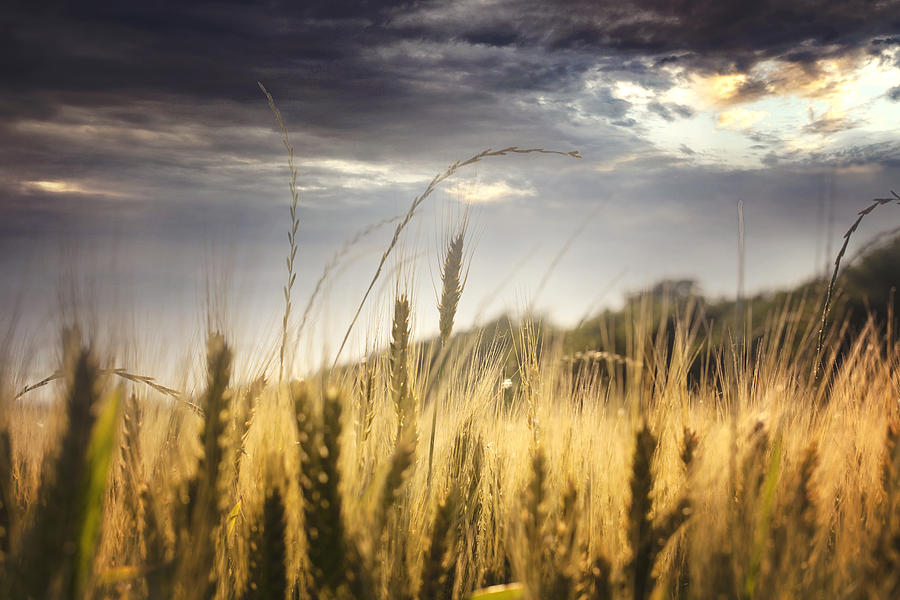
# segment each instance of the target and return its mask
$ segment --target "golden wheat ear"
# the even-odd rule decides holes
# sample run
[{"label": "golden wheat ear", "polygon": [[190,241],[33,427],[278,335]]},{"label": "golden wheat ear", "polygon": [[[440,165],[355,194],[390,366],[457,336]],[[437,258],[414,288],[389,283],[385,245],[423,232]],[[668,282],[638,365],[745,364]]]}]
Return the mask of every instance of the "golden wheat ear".
[{"label": "golden wheat ear", "polygon": [[580,600],[613,600],[613,586],[611,577],[612,569],[610,562],[605,556],[601,555],[595,558],[591,561],[586,561],[586,567],[583,572],[577,591],[577,598]]},{"label": "golden wheat ear", "polygon": [[307,577],[306,582],[307,593],[314,597],[340,594],[350,592],[358,597],[367,577],[355,545],[347,534],[343,518],[343,501],[340,491],[340,469],[339,471],[342,401],[336,389],[330,388],[324,392],[321,421],[317,422],[312,410],[312,400],[306,385],[292,381],[290,390],[297,422],[300,456],[300,482],[305,520]]},{"label": "golden wheat ear", "polygon": [[417,441],[415,406],[412,396],[409,353],[410,335],[410,304],[406,295],[399,295],[395,302],[394,313],[392,325],[392,337],[389,349],[390,376],[391,394],[398,420],[396,438],[398,444],[402,440]]},{"label": "golden wheat ear", "polygon": [[456,543],[454,523],[456,519],[458,499],[457,493],[452,488],[436,508],[434,520],[428,545],[424,555],[424,562],[422,570],[422,582],[417,596],[418,600],[451,600],[454,588],[456,559],[455,551]]},{"label": "golden wheat ear", "polygon": [[[12,450],[9,432],[4,419],[0,424],[0,579],[5,581],[8,577],[7,572],[12,546],[13,528],[17,526],[18,506],[14,493],[14,476],[12,464]],[[0,592],[4,591],[0,584]]]},{"label": "golden wheat ear", "polygon": [[200,435],[203,450],[194,479],[189,483],[185,509],[188,518],[182,522],[183,533],[177,559],[178,563],[175,581],[175,599],[188,600],[208,598],[214,596],[218,583],[216,564],[216,532],[224,516],[220,500],[224,496],[225,486],[221,475],[227,433],[229,397],[228,388],[231,376],[232,354],[221,334],[212,334],[207,342],[207,386],[205,394],[205,417]]},{"label": "golden wheat ear", "polygon": [[465,283],[462,271],[466,226],[465,221],[458,232],[449,242],[441,270],[442,286],[441,298],[438,305],[439,313],[439,328],[441,345],[445,346],[449,341],[451,335],[458,306]]},{"label": "golden wheat ear", "polygon": [[116,388],[106,397],[92,429],[86,456],[86,476],[78,502],[81,512],[77,544],[74,588],[76,593],[75,597],[84,597],[92,584],[97,551],[103,523],[103,509],[106,498],[107,482],[111,463],[115,452],[120,412],[124,393],[121,388]]},{"label": "golden wheat ear", "polygon": [[[439,316],[439,331],[440,349],[436,362],[437,372],[433,374],[428,384],[424,401],[428,401],[435,384],[440,377],[449,348],[448,347],[460,298],[465,284],[465,277],[462,272],[464,252],[464,243],[468,220],[464,217],[457,233],[449,242],[441,270],[442,286],[442,293],[438,304]],[[438,405],[433,402],[431,427],[429,437],[427,483],[430,490],[433,468],[434,445],[437,422]]]},{"label": "golden wheat ear", "polygon": [[103,522],[102,518],[110,466],[116,446],[122,391],[118,388],[109,393],[102,402],[98,400],[100,388],[99,371],[90,351],[82,347],[79,334],[73,330],[65,336],[64,371],[68,385],[67,417],[57,453],[48,456],[43,466],[43,475],[32,525],[25,533],[8,580],[10,597],[61,597],[80,598],[86,596],[93,585],[96,556]]},{"label": "golden wheat ear", "polygon": [[525,586],[530,598],[540,598],[542,593],[543,574],[542,569],[544,546],[544,537],[548,520],[546,501],[547,473],[548,468],[546,455],[542,447],[535,445],[532,449],[530,479],[522,494],[521,518],[522,522],[521,529],[522,533],[520,543],[524,550]]},{"label": "golden wheat ear", "polygon": [[645,424],[635,433],[635,446],[630,485],[631,493],[628,515],[628,537],[631,553],[631,557],[625,567],[626,577],[632,596],[637,600],[642,600],[648,597],[653,588],[652,569],[655,556],[652,523],[651,518],[653,481],[652,470],[652,460],[657,448],[657,439]]},{"label": "golden wheat ear", "polygon": [[285,600],[288,587],[286,563],[285,518],[285,508],[280,489],[277,485],[267,490],[259,521],[251,529],[249,556],[249,572],[247,588],[242,596],[243,600]]},{"label": "golden wheat ear", "polygon": [[390,463],[388,471],[381,489],[380,497],[375,516],[374,538],[375,542],[379,543],[384,534],[390,512],[394,506],[400,502],[403,485],[406,481],[415,458],[415,445],[409,440],[401,440],[395,447]]},{"label": "golden wheat ear", "polygon": [[74,564],[78,542],[81,511],[76,499],[80,498],[88,474],[86,456],[95,417],[93,410],[99,391],[98,367],[90,352],[82,347],[77,332],[67,332],[64,338],[64,372],[67,386],[66,420],[58,447],[58,452],[47,456],[42,467],[42,478],[32,525],[24,534],[20,550],[17,554],[9,583],[12,597],[41,598],[54,594],[73,596],[75,583]]}]

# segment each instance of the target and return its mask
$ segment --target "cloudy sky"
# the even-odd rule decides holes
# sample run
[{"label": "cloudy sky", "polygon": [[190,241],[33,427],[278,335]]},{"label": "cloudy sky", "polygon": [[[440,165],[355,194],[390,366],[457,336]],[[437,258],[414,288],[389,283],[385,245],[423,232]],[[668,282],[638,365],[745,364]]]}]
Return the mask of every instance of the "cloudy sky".
[{"label": "cloudy sky", "polygon": [[[403,212],[436,172],[483,149],[514,145],[580,151],[583,160],[553,155],[509,156],[469,166],[432,195],[402,239],[400,276],[389,273],[372,308],[385,304],[398,280],[415,291],[419,331],[433,331],[437,250],[466,202],[471,205],[472,258],[468,286],[459,311],[464,325],[530,305],[564,325],[663,277],[696,277],[710,295],[732,294],[736,286],[736,204],[744,201],[748,290],[784,287],[820,272],[856,209],[900,186],[900,5],[896,0],[827,2],[465,0],[454,2],[219,2],[63,3],[41,10],[15,0],[0,7],[0,175],[0,302],[45,323],[58,312],[60,288],[77,280],[84,302],[125,307],[163,331],[194,323],[209,284],[222,289],[233,318],[269,332],[279,323],[289,201],[286,155],[258,80],[274,94],[295,145],[301,198],[296,304],[303,306],[323,267],[347,239],[369,225]],[[318,333],[342,331],[392,233],[388,225],[366,236],[337,268],[316,318]],[[892,206],[864,226],[860,239],[900,226],[900,208]]]}]

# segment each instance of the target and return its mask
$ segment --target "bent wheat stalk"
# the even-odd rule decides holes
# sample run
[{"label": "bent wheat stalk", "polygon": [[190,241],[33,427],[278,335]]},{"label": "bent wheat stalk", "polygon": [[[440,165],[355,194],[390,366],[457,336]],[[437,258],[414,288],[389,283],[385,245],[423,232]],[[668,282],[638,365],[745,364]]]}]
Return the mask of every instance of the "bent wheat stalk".
[{"label": "bent wheat stalk", "polygon": [[380,276],[387,259],[398,243],[401,234],[412,219],[418,209],[427,197],[431,195],[439,184],[450,177],[463,167],[479,162],[486,158],[504,156],[512,153],[519,154],[539,153],[548,154],[555,154],[577,158],[582,158],[578,150],[573,150],[568,152],[538,148],[522,149],[512,146],[498,150],[487,149],[463,161],[458,161],[449,166],[445,171],[435,176],[428,185],[423,193],[414,199],[409,209],[397,226],[390,242],[383,254],[373,277],[351,321],[333,361],[332,370],[336,367],[350,334],[358,319],[365,303]]},{"label": "bent wheat stalk", "polygon": [[864,217],[869,214],[877,207],[900,199],[896,192],[890,191],[894,198],[875,198],[870,205],[858,212],[858,217],[844,235],[844,241],[835,259],[833,272],[827,289],[822,311],[821,322],[816,348],[815,371],[815,379],[819,379],[822,373],[822,353],[832,298],[841,262],[853,233],[857,230]]},{"label": "bent wheat stalk", "polygon": [[[102,370],[98,371],[102,375],[114,374],[119,377],[135,383],[141,383],[164,395],[171,397],[181,402],[201,416],[203,415],[203,409],[195,404],[181,398],[182,394],[180,391],[163,385],[157,382],[156,378],[132,373],[122,367]],[[17,400],[29,392],[44,386],[56,380],[62,379],[65,375],[64,371],[58,370],[56,372],[33,384],[27,385],[13,398]]]}]

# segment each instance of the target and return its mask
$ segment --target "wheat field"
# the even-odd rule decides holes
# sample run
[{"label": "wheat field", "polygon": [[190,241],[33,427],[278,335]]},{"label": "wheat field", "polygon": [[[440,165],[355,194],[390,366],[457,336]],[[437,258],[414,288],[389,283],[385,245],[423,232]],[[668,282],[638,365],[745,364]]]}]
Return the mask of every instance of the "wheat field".
[{"label": "wheat field", "polygon": [[[708,322],[689,303],[668,326],[647,303],[627,314],[625,352],[599,348],[572,356],[561,338],[527,317],[510,325],[510,335],[453,334],[457,305],[465,300],[466,222],[447,234],[438,305],[413,300],[398,287],[386,301],[393,307],[388,338],[362,362],[345,361],[295,379],[283,369],[297,312],[291,309],[298,235],[296,171],[291,161],[291,219],[280,362],[266,380],[235,372],[227,331],[209,332],[204,392],[188,396],[145,376],[110,367],[114,358],[91,349],[90,336],[74,327],[64,332],[60,370],[46,383],[54,401],[37,403],[9,388],[16,374],[0,372],[0,596],[9,598],[354,599],[861,598],[900,598],[900,353],[894,333],[872,320],[856,330],[833,318],[819,331],[828,300],[794,299],[773,314],[763,329],[713,344]],[[439,183],[467,165],[493,156],[549,150],[508,148],[478,154],[438,175],[399,221],[363,304],[416,209]],[[435,340],[413,340],[410,324],[412,316],[436,322],[441,335]],[[291,155],[288,133],[269,95]]]}]

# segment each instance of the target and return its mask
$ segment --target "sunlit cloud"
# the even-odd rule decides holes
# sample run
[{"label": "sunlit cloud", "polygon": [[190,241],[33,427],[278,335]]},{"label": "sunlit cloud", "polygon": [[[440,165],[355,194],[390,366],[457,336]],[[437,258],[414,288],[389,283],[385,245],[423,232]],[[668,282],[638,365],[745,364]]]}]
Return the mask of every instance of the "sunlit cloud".
[{"label": "sunlit cloud", "polygon": [[24,191],[34,193],[67,194],[100,196],[120,198],[126,197],[126,195],[118,192],[91,187],[87,187],[75,181],[55,180],[39,180],[35,181],[25,181],[21,182],[21,187]]},{"label": "sunlit cloud", "polygon": [[[896,50],[876,55],[861,51],[807,60],[792,59],[788,56],[756,62],[744,72],[715,73],[693,72],[686,66],[666,66],[675,85],[660,95],[659,103],[688,106],[695,111],[697,117],[665,123],[649,123],[648,129],[658,147],[674,155],[680,153],[683,142],[699,153],[690,157],[696,163],[741,166],[748,167],[765,163],[765,157],[778,156],[780,160],[805,161],[815,153],[833,153],[848,144],[872,144],[888,139],[900,124],[900,105],[892,101],[891,91],[900,77]],[[623,84],[617,90],[633,101],[642,100],[650,108],[640,87]]]},{"label": "sunlit cloud", "polygon": [[[405,169],[399,165],[338,158],[315,158],[298,161],[297,166],[301,172],[316,172],[318,178],[329,185],[347,189],[363,190],[400,184],[414,184],[426,182],[429,176],[428,172],[421,172],[414,169]],[[315,191],[325,189],[321,186],[316,186],[305,191]]]},{"label": "sunlit cloud", "polygon": [[478,182],[466,186],[460,190],[459,197],[462,202],[474,204],[482,204],[504,202],[510,201],[517,198],[532,197],[537,196],[537,192],[532,186],[525,186],[519,187],[511,185],[505,181],[497,181],[499,182],[487,183]]},{"label": "sunlit cloud", "polygon": [[697,84],[702,96],[706,97],[711,104],[718,104],[727,105],[733,102],[740,97],[741,90],[747,85],[748,77],[746,74],[729,74],[725,75],[717,75],[709,77],[697,77]]},{"label": "sunlit cloud", "polygon": [[717,126],[722,128],[737,129],[737,130],[746,129],[765,119],[769,114],[765,111],[750,110],[742,108],[734,108],[736,109],[727,110],[719,114],[717,121]]},{"label": "sunlit cloud", "polygon": [[654,91],[646,88],[638,84],[628,81],[620,81],[615,84],[614,93],[615,97],[636,104],[644,104],[648,103],[654,99],[655,95]]}]

